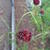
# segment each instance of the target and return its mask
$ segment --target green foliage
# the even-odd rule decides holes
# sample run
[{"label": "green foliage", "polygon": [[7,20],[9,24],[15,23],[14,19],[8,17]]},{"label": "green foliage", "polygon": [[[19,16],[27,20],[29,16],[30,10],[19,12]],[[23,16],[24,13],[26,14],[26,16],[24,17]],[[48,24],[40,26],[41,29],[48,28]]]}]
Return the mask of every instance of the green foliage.
[{"label": "green foliage", "polygon": [[21,48],[18,48],[18,50],[21,50]]},{"label": "green foliage", "polygon": [[46,49],[44,50],[50,50],[50,48],[46,47]]},{"label": "green foliage", "polygon": [[42,40],[45,44],[46,41],[46,38],[48,33],[43,32],[42,36]]},{"label": "green foliage", "polygon": [[31,19],[31,23],[36,25],[38,32],[40,32],[42,25],[42,20],[40,15],[39,17],[40,12],[39,14],[40,8],[38,7],[34,7],[31,12],[31,17],[32,15]]},{"label": "green foliage", "polygon": [[24,47],[23,45],[22,50],[28,50],[28,45],[26,44],[24,44]]},{"label": "green foliage", "polygon": [[45,10],[45,14],[43,18],[44,18],[44,22],[45,22],[47,26],[50,26],[50,7],[49,7]]}]

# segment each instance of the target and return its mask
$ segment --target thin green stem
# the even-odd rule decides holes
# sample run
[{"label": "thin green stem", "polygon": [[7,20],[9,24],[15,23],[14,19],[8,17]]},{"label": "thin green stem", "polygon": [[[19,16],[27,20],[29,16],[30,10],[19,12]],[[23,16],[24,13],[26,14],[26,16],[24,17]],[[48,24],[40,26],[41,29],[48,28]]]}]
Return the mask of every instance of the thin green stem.
[{"label": "thin green stem", "polygon": [[31,11],[32,18],[33,17],[36,24],[38,25],[38,23],[36,19],[33,15]]}]

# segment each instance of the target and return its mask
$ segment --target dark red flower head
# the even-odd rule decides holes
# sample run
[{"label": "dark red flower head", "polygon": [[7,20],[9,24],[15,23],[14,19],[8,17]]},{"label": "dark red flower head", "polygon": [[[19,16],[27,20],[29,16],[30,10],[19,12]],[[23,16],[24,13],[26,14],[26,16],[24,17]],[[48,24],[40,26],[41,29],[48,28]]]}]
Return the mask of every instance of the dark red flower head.
[{"label": "dark red flower head", "polygon": [[40,12],[43,16],[44,14],[44,9],[41,9]]},{"label": "dark red flower head", "polygon": [[26,42],[30,41],[32,36],[31,32],[28,31],[28,30],[25,30],[18,32],[18,36],[17,34],[18,39],[22,40]]},{"label": "dark red flower head", "polygon": [[37,5],[40,3],[40,0],[33,0],[33,2],[36,6]]}]

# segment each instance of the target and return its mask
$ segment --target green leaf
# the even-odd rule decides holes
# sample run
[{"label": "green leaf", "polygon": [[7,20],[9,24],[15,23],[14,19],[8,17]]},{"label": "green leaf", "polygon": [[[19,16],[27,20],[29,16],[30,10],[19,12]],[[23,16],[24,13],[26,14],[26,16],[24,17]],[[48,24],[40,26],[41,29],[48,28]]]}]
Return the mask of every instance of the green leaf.
[{"label": "green leaf", "polygon": [[18,50],[21,50],[21,48],[18,48]]},{"label": "green leaf", "polygon": [[45,50],[50,50],[50,48],[46,47]]},{"label": "green leaf", "polygon": [[43,16],[44,21],[47,26],[50,26],[50,7],[46,8],[44,18]]},{"label": "green leaf", "polygon": [[22,50],[28,50],[28,45],[25,43],[23,47],[22,46]]}]

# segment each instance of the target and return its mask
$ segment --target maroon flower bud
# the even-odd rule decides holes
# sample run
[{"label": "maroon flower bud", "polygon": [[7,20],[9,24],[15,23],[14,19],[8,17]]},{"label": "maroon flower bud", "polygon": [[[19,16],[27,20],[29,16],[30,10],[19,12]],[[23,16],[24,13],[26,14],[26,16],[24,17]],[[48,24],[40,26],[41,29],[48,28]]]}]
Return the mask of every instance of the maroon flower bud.
[{"label": "maroon flower bud", "polygon": [[44,10],[42,9],[41,8],[40,12],[43,16],[44,14]]},{"label": "maroon flower bud", "polygon": [[33,2],[36,6],[37,5],[40,3],[40,0],[33,0]]}]

